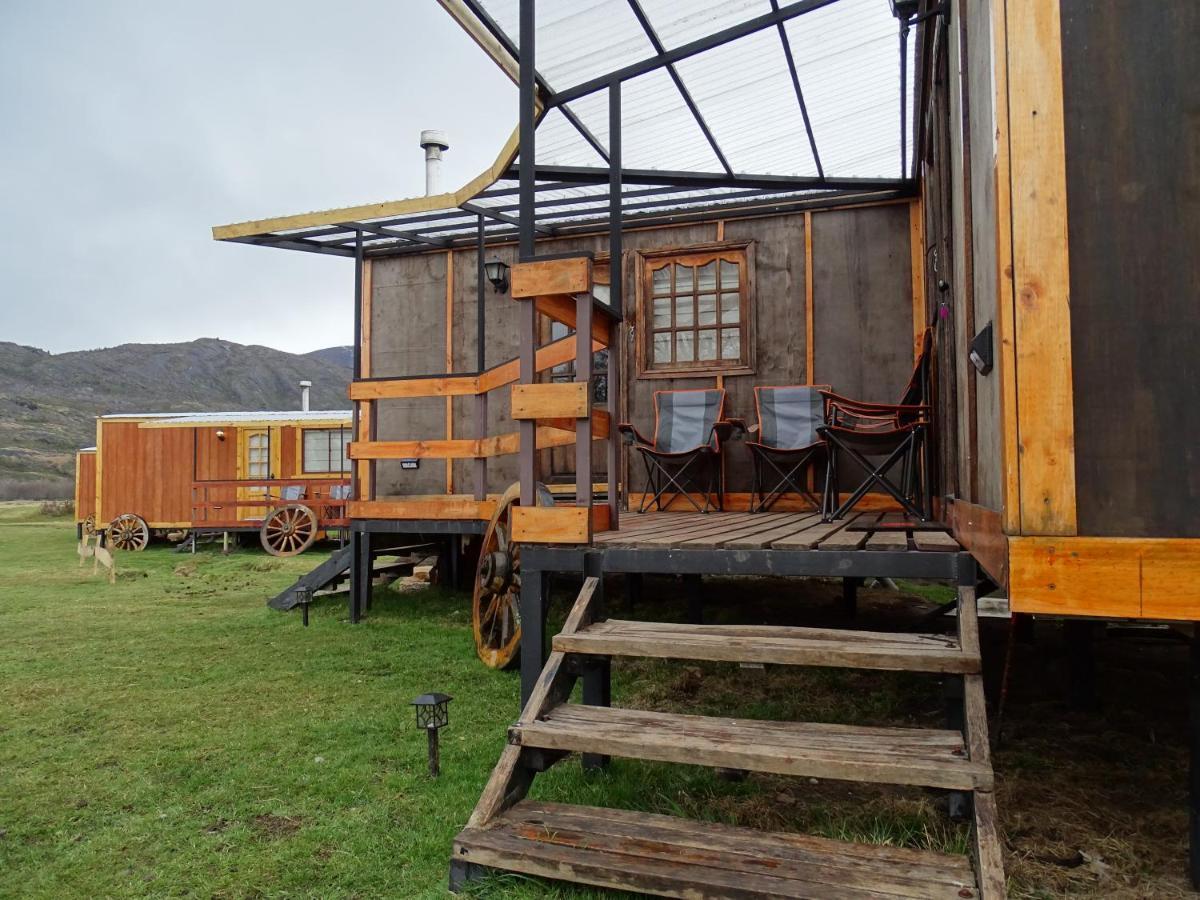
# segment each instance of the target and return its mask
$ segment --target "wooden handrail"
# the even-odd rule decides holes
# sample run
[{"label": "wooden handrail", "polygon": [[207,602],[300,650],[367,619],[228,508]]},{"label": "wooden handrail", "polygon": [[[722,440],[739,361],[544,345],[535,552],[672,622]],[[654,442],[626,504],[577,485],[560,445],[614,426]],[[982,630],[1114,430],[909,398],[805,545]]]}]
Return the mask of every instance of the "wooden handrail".
[{"label": "wooden handrail", "polygon": [[[505,434],[478,439],[353,442],[348,445],[349,457],[354,460],[387,459],[460,459],[489,458],[517,453],[519,449],[519,432],[510,432]],[[537,432],[538,448],[549,448],[569,445],[575,442],[576,419],[547,419],[539,421]],[[592,414],[592,437],[599,440],[609,434],[610,416],[606,410],[594,410]]]},{"label": "wooden handrail", "polygon": [[[452,375],[391,379],[381,378],[351,382],[349,396],[352,401],[366,401],[426,397],[467,396],[486,393],[516,382],[519,378],[519,360],[513,359],[474,375]],[[568,336],[552,342],[538,349],[536,363],[537,371],[542,372],[573,360],[575,337]],[[598,341],[593,341],[593,351],[603,349],[605,345]]]}]

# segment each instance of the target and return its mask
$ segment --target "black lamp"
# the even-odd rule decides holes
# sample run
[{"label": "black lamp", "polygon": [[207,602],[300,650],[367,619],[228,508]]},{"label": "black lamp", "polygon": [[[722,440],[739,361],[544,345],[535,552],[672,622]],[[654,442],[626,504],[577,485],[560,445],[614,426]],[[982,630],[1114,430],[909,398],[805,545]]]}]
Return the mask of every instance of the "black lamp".
[{"label": "black lamp", "polygon": [[508,275],[510,267],[494,255],[491,260],[485,262],[484,267],[486,276],[493,286],[496,293],[501,293],[507,291],[509,284],[509,280]]},{"label": "black lamp", "polygon": [[301,606],[302,612],[302,619],[304,627],[309,627],[309,607],[313,598],[313,592],[311,587],[303,586],[293,588],[293,597],[295,605]]},{"label": "black lamp", "polygon": [[448,725],[448,703],[453,699],[450,695],[439,693],[430,693],[419,696],[410,702],[415,709],[417,727],[425,730],[428,738],[428,758],[430,776],[437,777],[440,773],[440,766],[438,736],[439,729]]}]

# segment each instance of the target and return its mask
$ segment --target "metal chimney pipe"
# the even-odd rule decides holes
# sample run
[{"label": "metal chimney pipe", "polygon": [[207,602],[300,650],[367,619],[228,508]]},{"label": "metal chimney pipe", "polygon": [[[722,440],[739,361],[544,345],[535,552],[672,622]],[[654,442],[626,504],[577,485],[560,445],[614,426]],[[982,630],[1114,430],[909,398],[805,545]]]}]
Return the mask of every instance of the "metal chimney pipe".
[{"label": "metal chimney pipe", "polygon": [[300,382],[301,394],[301,410],[305,412],[309,411],[310,407],[310,389],[312,385],[312,381],[304,380]]},{"label": "metal chimney pipe", "polygon": [[444,131],[431,129],[422,131],[420,137],[420,146],[425,150],[426,184],[425,191],[426,197],[440,192],[440,173],[442,153],[450,147]]}]

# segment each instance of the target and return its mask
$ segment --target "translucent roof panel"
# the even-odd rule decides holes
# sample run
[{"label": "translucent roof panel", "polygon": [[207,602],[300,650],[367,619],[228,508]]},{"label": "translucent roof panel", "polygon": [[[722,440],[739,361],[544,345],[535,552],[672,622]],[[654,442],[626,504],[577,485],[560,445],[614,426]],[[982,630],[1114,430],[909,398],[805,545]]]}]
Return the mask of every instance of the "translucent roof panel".
[{"label": "translucent roof panel", "polygon": [[[675,66],[683,92],[665,67],[626,81],[623,91],[623,164],[630,168],[720,172],[722,155],[735,173],[816,176],[819,172],[792,79],[780,27],[772,25],[680,61]],[[788,19],[784,25],[823,173],[830,178],[899,178],[901,174],[899,25],[885,0],[841,0]],[[537,69],[553,91],[562,91],[655,56],[654,44],[633,12],[634,0],[537,0]],[[658,40],[667,51],[772,12],[771,0],[636,0]],[[537,156],[540,164],[595,165],[598,154],[557,109],[548,114],[539,128]],[[604,147],[608,146],[607,99],[603,91],[570,101],[569,108]],[[479,0],[479,5],[518,47],[519,0]],[[915,30],[909,38],[909,88],[904,102],[911,109],[915,80],[911,59],[917,42]],[[688,105],[685,90],[712,137],[711,142]],[[905,144],[911,148],[913,128],[910,114]]]}]

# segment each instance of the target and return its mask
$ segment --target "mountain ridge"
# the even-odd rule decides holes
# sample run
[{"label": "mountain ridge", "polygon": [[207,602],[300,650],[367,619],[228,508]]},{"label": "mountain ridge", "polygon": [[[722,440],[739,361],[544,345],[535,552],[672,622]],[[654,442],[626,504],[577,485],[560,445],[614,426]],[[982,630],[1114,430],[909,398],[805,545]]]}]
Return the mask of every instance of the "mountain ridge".
[{"label": "mountain ridge", "polygon": [[201,338],[184,343],[136,344],[52,354],[42,349],[0,341],[0,499],[28,494],[44,484],[44,492],[61,493],[74,475],[74,451],[95,443],[95,416],[127,412],[245,411],[300,408],[300,380],[312,380],[311,409],[347,409],[353,347],[330,347],[298,355],[258,345],[245,345],[216,338]]}]

